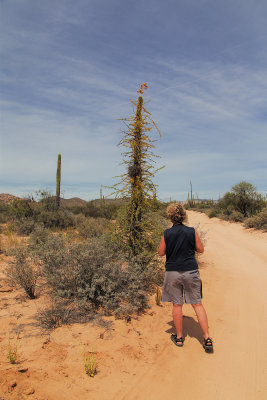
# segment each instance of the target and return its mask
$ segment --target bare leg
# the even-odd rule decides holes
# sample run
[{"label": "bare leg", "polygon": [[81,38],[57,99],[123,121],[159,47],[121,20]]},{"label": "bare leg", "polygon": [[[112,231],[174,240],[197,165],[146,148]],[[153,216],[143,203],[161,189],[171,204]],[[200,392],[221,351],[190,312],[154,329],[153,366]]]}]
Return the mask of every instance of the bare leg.
[{"label": "bare leg", "polygon": [[183,337],[182,336],[182,320],[183,316],[182,311],[182,305],[173,304],[173,318],[177,334],[177,338]]},{"label": "bare leg", "polygon": [[203,332],[204,339],[207,339],[209,336],[209,332],[207,315],[202,303],[198,303],[200,304],[192,304],[192,306],[194,309],[195,310],[198,321]]}]

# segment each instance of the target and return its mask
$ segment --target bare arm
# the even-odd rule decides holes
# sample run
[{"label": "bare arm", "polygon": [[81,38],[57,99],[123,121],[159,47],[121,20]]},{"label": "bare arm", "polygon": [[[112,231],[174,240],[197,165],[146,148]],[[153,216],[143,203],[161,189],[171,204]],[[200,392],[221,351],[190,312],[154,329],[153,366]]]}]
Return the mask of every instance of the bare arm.
[{"label": "bare arm", "polygon": [[197,252],[202,253],[204,252],[204,247],[196,231],[195,232],[195,248]]},{"label": "bare arm", "polygon": [[166,246],[164,238],[164,234],[161,239],[160,246],[159,244],[158,252],[159,256],[164,256],[166,252]]}]

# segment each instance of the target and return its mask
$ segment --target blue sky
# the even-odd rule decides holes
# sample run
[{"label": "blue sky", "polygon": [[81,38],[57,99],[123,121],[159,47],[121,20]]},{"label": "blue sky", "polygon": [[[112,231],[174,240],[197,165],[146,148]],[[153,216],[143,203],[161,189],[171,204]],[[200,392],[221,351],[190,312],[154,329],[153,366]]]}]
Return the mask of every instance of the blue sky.
[{"label": "blue sky", "polygon": [[[263,0],[134,0],[45,0],[0,0],[1,22],[0,42],[1,52],[1,153],[0,192],[23,196],[40,189],[55,190],[57,154],[62,153],[62,190],[65,198],[78,196],[87,200],[99,197],[100,186],[115,184],[114,177],[125,171],[120,164],[122,149],[118,147],[124,126],[118,119],[130,116],[133,110],[129,100],[137,98],[136,90],[143,81],[150,86],[144,97],[151,100],[147,107],[162,131],[162,138],[156,142],[155,153],[161,156],[156,166],[167,165],[155,176],[159,198],[185,200],[192,179],[193,190],[201,198],[217,198],[238,182],[246,180],[254,184],[261,193],[267,194],[267,158],[267,2]],[[104,188],[104,196],[110,192]]]}]

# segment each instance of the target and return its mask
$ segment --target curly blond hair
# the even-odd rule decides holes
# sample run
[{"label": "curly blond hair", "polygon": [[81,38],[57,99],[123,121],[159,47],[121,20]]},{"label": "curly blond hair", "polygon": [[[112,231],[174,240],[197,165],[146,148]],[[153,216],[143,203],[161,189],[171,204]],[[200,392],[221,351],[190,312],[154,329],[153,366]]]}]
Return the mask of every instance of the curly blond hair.
[{"label": "curly blond hair", "polygon": [[167,212],[167,217],[170,219],[173,224],[180,224],[184,221],[186,220],[187,216],[186,212],[181,203],[172,203],[167,207],[166,214]]}]

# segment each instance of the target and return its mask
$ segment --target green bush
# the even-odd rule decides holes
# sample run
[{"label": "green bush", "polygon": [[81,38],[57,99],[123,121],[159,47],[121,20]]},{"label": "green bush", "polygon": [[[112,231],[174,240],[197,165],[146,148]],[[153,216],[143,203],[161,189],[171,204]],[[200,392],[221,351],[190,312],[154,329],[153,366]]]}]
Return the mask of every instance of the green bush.
[{"label": "green bush", "polygon": [[238,211],[233,211],[229,216],[229,220],[231,221],[238,222],[242,222],[244,221],[244,217],[242,213]]},{"label": "green bush", "polygon": [[[228,205],[228,206],[221,210],[221,211],[223,215],[228,217],[235,211],[236,211],[233,205]],[[229,219],[227,218],[226,218],[227,220]]]},{"label": "green bush", "polygon": [[264,209],[257,215],[253,217],[249,218],[245,220],[244,224],[246,228],[253,228],[262,230],[267,231],[267,209]]},{"label": "green bush", "polygon": [[22,219],[29,218],[33,217],[34,213],[34,202],[28,199],[15,199],[8,207],[8,214],[11,219]]},{"label": "green bush", "polygon": [[75,302],[82,309],[90,304],[97,310],[101,310],[107,314],[113,313],[119,317],[129,313],[140,312],[148,306],[148,294],[153,284],[159,275],[156,269],[147,258],[140,259],[132,259],[125,263],[121,254],[114,254],[106,242],[102,239],[96,238],[86,242],[74,243],[70,243],[60,234],[49,235],[47,240],[39,246],[36,252],[40,262],[42,273],[53,296]]},{"label": "green bush", "polygon": [[100,202],[94,201],[93,200],[84,205],[71,207],[70,210],[75,214],[82,214],[86,217],[101,218],[110,219],[114,219],[118,210],[121,206],[121,204],[119,201],[116,203],[109,203],[104,200]]},{"label": "green bush", "polygon": [[13,225],[13,229],[20,234],[29,234],[33,231],[35,224],[42,224],[47,228],[65,229],[69,227],[73,227],[75,224],[73,212],[62,208],[58,209],[55,204],[55,198],[45,192],[41,192],[41,200],[37,202],[31,199],[14,200],[10,205],[2,206],[0,204],[0,212],[3,211],[2,216],[3,221],[9,220],[14,221]]},{"label": "green bush", "polygon": [[51,235],[51,231],[50,231],[42,225],[41,224],[37,224],[34,229],[30,235],[29,240],[28,242],[29,246],[28,248],[31,253],[34,252],[38,251],[39,248],[47,241],[49,236]]},{"label": "green bush", "polygon": [[8,209],[8,205],[7,205],[2,201],[0,201],[0,223],[5,223],[7,222],[9,218]]},{"label": "green bush", "polygon": [[74,217],[70,211],[62,209],[58,209],[60,210],[51,211],[41,210],[39,214],[38,214],[36,218],[38,222],[43,224],[45,228],[49,228],[50,229],[54,228],[61,229],[66,229],[66,228],[75,226],[75,222]]},{"label": "green bush", "polygon": [[75,219],[76,227],[80,236],[84,238],[88,238],[99,237],[103,235],[109,228],[109,221],[103,218],[97,218],[87,217],[87,218],[82,215],[78,215]]},{"label": "green bush", "polygon": [[260,194],[256,192],[256,188],[251,184],[244,181],[232,187],[231,192],[227,192],[219,202],[218,201],[217,207],[222,211],[224,215],[230,215],[233,211],[237,211],[243,214],[244,217],[253,216],[263,208],[265,204],[265,202],[263,198]]},{"label": "green bush", "polygon": [[207,216],[208,214],[209,218],[213,218],[218,216],[218,211],[216,209],[212,209],[208,212]]},{"label": "green bush", "polygon": [[13,250],[12,254],[13,260],[9,264],[5,271],[5,273],[11,283],[20,287],[24,289],[29,298],[34,299],[35,297],[35,291],[37,279],[37,274],[33,266],[26,247],[21,246]]},{"label": "green bush", "polygon": [[50,304],[44,309],[40,309],[35,316],[39,326],[45,330],[49,330],[54,329],[61,326],[76,323],[80,323],[87,322],[94,317],[90,313],[86,315],[79,310],[78,308],[66,301],[62,300],[55,299],[51,299]]},{"label": "green bush", "polygon": [[[142,225],[144,230],[142,239],[139,243],[142,248],[142,253],[146,253],[147,255],[152,254],[156,252],[162,235],[164,230],[168,227],[169,223],[166,217],[166,209],[163,217],[161,212],[150,211],[146,211],[146,213],[143,217]],[[117,214],[117,218],[116,223],[112,226],[113,232],[113,237],[110,239],[114,246],[114,250],[116,249],[122,251],[126,254],[131,255],[129,239],[130,233],[130,227],[128,223],[127,216],[128,210],[127,205],[125,207],[121,207]]]},{"label": "green bush", "polygon": [[11,222],[11,229],[15,232],[20,235],[27,235],[27,236],[31,234],[35,228],[36,224],[33,218],[21,218],[23,219],[18,219]]}]

